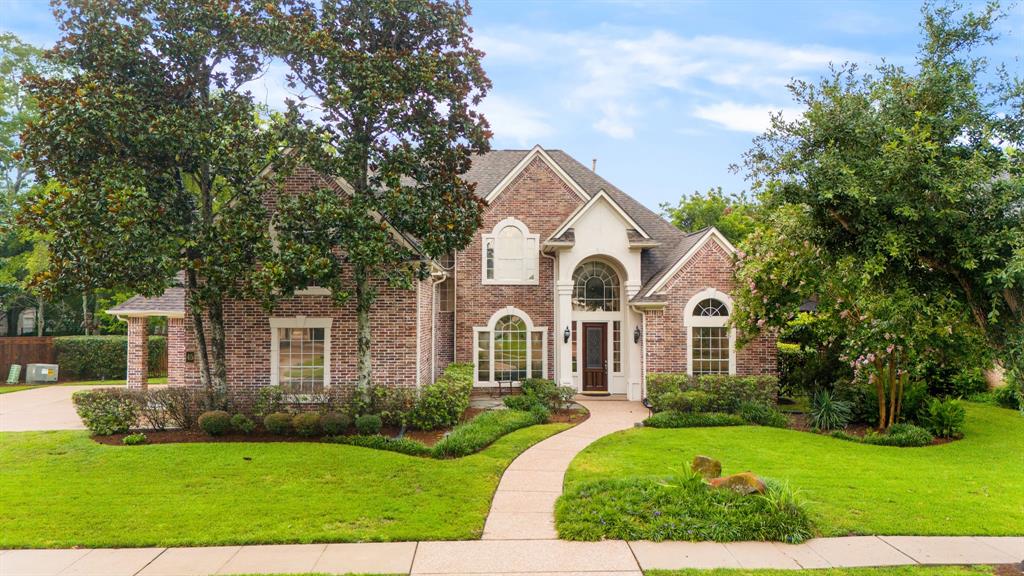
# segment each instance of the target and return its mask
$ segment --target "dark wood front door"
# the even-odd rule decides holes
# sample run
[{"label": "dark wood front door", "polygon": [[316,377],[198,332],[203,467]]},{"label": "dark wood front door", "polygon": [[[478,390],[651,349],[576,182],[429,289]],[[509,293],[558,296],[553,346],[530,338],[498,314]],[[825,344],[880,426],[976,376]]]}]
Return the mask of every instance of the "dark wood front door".
[{"label": "dark wood front door", "polygon": [[607,392],[608,388],[607,367],[607,323],[583,323],[582,328],[584,337],[583,344],[583,392]]}]

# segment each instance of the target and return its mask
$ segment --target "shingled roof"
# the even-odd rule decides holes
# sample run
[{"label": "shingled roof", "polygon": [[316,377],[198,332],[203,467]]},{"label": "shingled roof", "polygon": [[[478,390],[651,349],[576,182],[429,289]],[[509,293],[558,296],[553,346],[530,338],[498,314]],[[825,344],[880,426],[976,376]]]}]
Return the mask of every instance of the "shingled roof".
[{"label": "shingled roof", "polygon": [[143,316],[154,316],[183,317],[185,310],[185,289],[181,287],[170,287],[165,290],[163,294],[153,297],[136,295],[108,310],[108,314],[122,317]]},{"label": "shingled roof", "polygon": [[[645,250],[641,256],[641,293],[656,282],[709,231],[705,230],[690,234],[683,232],[562,150],[545,150],[545,153],[590,196],[594,196],[602,190],[618,204],[658,245]],[[532,150],[496,150],[475,157],[471,168],[463,177],[466,181],[476,183],[475,194],[485,199],[517,165],[529,154]]]}]

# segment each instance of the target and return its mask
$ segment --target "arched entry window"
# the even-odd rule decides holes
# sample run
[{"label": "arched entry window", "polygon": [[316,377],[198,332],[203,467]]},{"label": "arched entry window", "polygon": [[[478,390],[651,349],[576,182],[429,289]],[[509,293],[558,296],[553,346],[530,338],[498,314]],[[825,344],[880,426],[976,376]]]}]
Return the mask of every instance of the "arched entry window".
[{"label": "arched entry window", "polygon": [[685,307],[685,324],[688,330],[688,372],[693,375],[720,374],[735,374],[734,332],[727,326],[731,307],[731,299],[722,292],[709,288],[694,296]]},{"label": "arched entry window", "polygon": [[620,289],[618,276],[612,268],[605,263],[595,261],[582,264],[575,271],[573,275],[574,286],[572,303],[574,311],[601,311],[612,312],[620,310]]},{"label": "arched entry window", "polygon": [[478,383],[521,381],[527,378],[543,378],[545,373],[546,355],[545,350],[546,328],[533,328],[528,315],[518,310],[510,307],[499,311],[492,318],[488,327],[475,328],[476,352],[475,356],[476,370],[476,379]]}]

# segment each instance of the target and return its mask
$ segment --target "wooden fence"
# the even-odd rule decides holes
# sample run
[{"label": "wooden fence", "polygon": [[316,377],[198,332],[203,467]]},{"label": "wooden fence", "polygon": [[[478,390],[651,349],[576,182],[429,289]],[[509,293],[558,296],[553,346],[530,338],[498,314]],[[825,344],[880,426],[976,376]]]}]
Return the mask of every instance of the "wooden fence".
[{"label": "wooden fence", "polygon": [[3,379],[0,383],[5,383],[11,364],[22,364],[22,379],[24,379],[25,365],[32,363],[56,364],[56,352],[53,341],[53,337],[29,337],[0,337],[0,375]]}]

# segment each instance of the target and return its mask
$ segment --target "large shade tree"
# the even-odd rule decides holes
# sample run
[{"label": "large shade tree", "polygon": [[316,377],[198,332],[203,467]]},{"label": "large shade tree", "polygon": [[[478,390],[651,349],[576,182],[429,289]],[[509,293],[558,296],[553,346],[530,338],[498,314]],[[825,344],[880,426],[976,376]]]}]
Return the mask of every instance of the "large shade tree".
[{"label": "large shade tree", "polygon": [[225,387],[226,375],[223,305],[225,298],[251,293],[253,270],[270,248],[268,225],[261,199],[274,182],[259,173],[275,157],[277,139],[259,118],[251,96],[240,87],[262,73],[266,60],[261,44],[264,3],[239,0],[220,2],[161,0],[61,0],[53,8],[62,36],[47,56],[67,70],[63,76],[28,76],[29,89],[39,105],[39,119],[24,133],[24,147],[39,176],[55,183],[28,208],[25,221],[36,230],[52,233],[49,267],[35,278],[39,286],[54,292],[86,286],[126,287],[148,295],[160,293],[178,272],[183,270],[190,297],[187,304],[196,339],[201,379],[213,398]]},{"label": "large shade tree", "polygon": [[282,294],[310,285],[329,288],[339,304],[353,297],[357,318],[358,384],[364,388],[371,383],[371,346],[370,313],[382,285],[408,286],[426,272],[425,261],[466,246],[480,223],[481,203],[460,176],[469,169],[472,155],[488,150],[489,130],[485,119],[474,109],[491,85],[481,66],[482,53],[472,45],[468,3],[437,0],[290,0],[276,17],[280,57],[289,65],[292,82],[310,98],[291,103],[292,116],[305,118],[302,129],[290,138],[303,161],[340,187],[322,188],[283,201],[274,223],[279,255],[263,269],[268,281]]},{"label": "large shade tree", "polygon": [[[994,3],[975,14],[953,4],[923,8],[922,37],[915,71],[888,64],[867,75],[853,65],[844,66],[817,83],[793,81],[792,96],[807,111],[791,122],[777,116],[745,158],[745,165],[762,202],[771,210],[798,208],[800,245],[819,255],[820,268],[806,268],[799,279],[790,277],[790,288],[828,272],[842,288],[827,305],[853,329],[850,342],[859,349],[852,359],[899,396],[898,375],[906,366],[905,356],[928,326],[958,326],[950,318],[968,317],[992,347],[1020,371],[1019,349],[1024,321],[1024,272],[1019,261],[1024,239],[1024,184],[1020,152],[1023,124],[1021,83],[1003,74],[991,74],[987,61],[975,52],[998,38],[993,29],[1001,13]],[[746,331],[766,325],[781,326],[796,309],[799,290],[789,294],[772,272],[781,259],[808,258],[799,249],[764,249],[749,249],[741,271],[741,308],[746,308]],[[1002,80],[988,85],[986,77]]]}]

